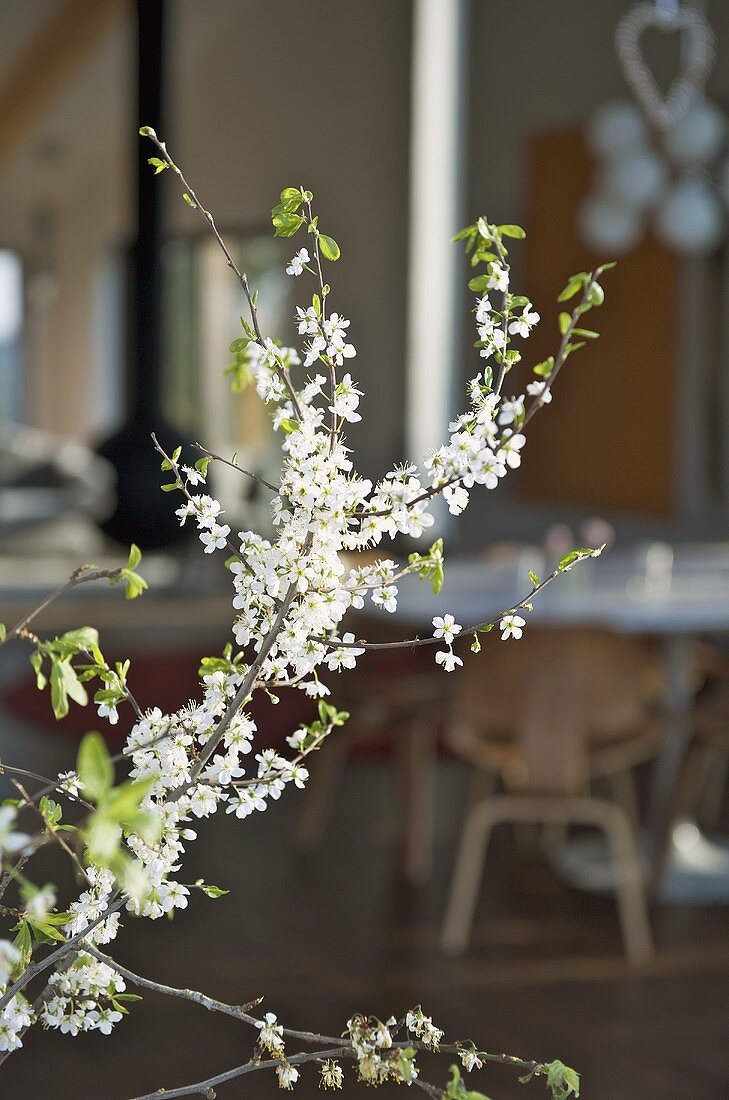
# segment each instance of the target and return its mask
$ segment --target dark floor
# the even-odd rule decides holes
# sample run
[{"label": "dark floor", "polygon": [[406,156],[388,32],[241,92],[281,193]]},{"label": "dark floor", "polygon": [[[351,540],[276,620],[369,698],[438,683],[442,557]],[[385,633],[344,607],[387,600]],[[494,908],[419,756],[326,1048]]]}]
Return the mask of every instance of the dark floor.
[{"label": "dark floor", "polygon": [[[436,873],[431,885],[413,893],[399,883],[392,770],[386,761],[353,763],[345,777],[324,848],[312,858],[301,859],[289,841],[299,791],[246,823],[221,815],[209,823],[191,855],[187,880],[200,875],[232,892],[216,902],[199,895],[173,922],[128,922],[114,949],[119,960],[157,980],[201,989],[237,1004],[265,993],[265,1005],[290,1026],[338,1034],[353,1011],[396,1016],[419,1001],[450,1037],[473,1038],[479,1047],[544,1060],[559,1058],[582,1072],[584,1100],[721,1100],[729,1095],[729,1064],[725,1055],[729,1022],[729,913],[724,909],[663,909],[654,913],[659,955],[642,973],[631,970],[622,957],[614,908],[608,900],[583,896],[560,884],[538,858],[517,855],[507,832],[497,835],[481,900],[474,946],[467,959],[449,963],[437,952],[437,940],[463,787],[463,775],[457,765],[440,765],[441,818]],[[0,1095],[35,1100],[42,1097],[122,1100],[154,1088],[190,1083],[246,1061],[253,1047],[249,1030],[195,1006],[148,994],[112,1037],[68,1038],[35,1030],[20,1053],[7,1062]],[[545,1096],[543,1081],[520,1086],[511,1069],[495,1065],[471,1082],[496,1100]],[[264,1098],[279,1094],[272,1079],[256,1074],[219,1089],[218,1096]],[[314,1068],[305,1069],[297,1093],[304,1098],[319,1095]],[[448,1062],[433,1058],[427,1076],[442,1083]],[[360,1095],[362,1090],[349,1082],[340,1096]]]}]

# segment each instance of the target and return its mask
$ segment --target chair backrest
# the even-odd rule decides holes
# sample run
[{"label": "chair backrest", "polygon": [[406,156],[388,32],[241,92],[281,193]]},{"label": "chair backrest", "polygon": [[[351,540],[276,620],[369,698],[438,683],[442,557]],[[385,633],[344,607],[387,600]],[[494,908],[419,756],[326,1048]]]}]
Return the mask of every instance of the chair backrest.
[{"label": "chair backrest", "polygon": [[[595,630],[529,631],[518,641],[491,641],[480,655],[470,655],[459,675],[449,721],[449,740],[455,751],[478,764],[500,759],[509,765],[501,769],[507,786],[532,792],[574,794],[586,789],[590,746],[615,741],[639,732],[645,719],[647,699],[655,694],[656,680],[650,674],[654,665],[650,654],[640,641]],[[504,751],[494,754],[495,743]]]}]

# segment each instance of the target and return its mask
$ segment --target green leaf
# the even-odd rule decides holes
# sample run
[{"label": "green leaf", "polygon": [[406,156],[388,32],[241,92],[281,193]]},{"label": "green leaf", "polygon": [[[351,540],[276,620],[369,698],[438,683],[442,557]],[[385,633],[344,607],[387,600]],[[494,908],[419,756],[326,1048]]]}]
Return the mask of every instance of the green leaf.
[{"label": "green leaf", "polygon": [[44,656],[41,651],[37,650],[31,654],[29,659],[36,675],[36,685],[39,690],[43,690],[47,683],[47,678],[42,671],[42,667]]},{"label": "green leaf", "polygon": [[533,367],[533,373],[540,377],[547,379],[551,376],[554,366],[554,356],[550,356],[546,359]]},{"label": "green leaf", "polygon": [[577,342],[572,342],[568,343],[565,349],[564,356],[565,359],[571,355],[575,351],[585,346],[585,341],[579,341]]},{"label": "green leaf", "polygon": [[597,548],[584,547],[570,551],[561,557],[557,565],[557,571],[561,573],[566,571],[579,561],[589,558],[595,558],[600,556],[605,548],[605,544]]},{"label": "green leaf", "polygon": [[478,293],[484,292],[488,289],[489,277],[485,275],[480,275],[469,280],[468,286],[469,290]]},{"label": "green leaf", "polygon": [[581,290],[581,284],[578,282],[570,282],[558,296],[557,301],[561,303],[571,299],[573,297]]},{"label": "green leaf", "polygon": [[26,920],[21,920],[17,926],[17,934],[13,941],[13,946],[21,953],[21,958],[17,964],[16,969],[13,973],[22,973],[27,967],[30,961],[32,954],[32,939],[29,925]]},{"label": "green leaf", "polygon": [[340,249],[336,241],[331,237],[324,234],[319,234],[319,244],[322,255],[328,260],[333,262],[339,259],[341,254]]},{"label": "green leaf", "polygon": [[290,434],[300,429],[300,424],[298,420],[291,418],[285,418],[280,422],[280,426],[286,434]]},{"label": "green leaf", "polygon": [[532,584],[535,588],[540,583],[540,579],[538,575],[533,571],[529,570],[528,572],[528,576]]},{"label": "green leaf", "polygon": [[185,202],[191,207],[196,210],[197,204],[191,197],[187,192],[184,192],[182,197]]},{"label": "green leaf", "polygon": [[282,212],[273,214],[272,220],[275,230],[275,236],[287,238],[293,236],[298,230],[304,222],[304,218],[300,215]]},{"label": "green leaf", "polygon": [[593,283],[588,296],[588,299],[591,305],[595,306],[599,306],[603,304],[605,296],[602,287],[597,283]]},{"label": "green leaf", "polygon": [[571,314],[563,312],[558,315],[558,324],[559,330],[562,335],[566,334],[572,321]]},{"label": "green leaf", "polygon": [[114,778],[114,768],[104,739],[98,732],[93,731],[86,734],[81,743],[78,754],[76,771],[84,786],[84,792],[91,800],[98,802],[106,796],[112,787]]},{"label": "green leaf", "polygon": [[526,232],[520,226],[508,224],[498,226],[497,228],[500,234],[509,238],[522,239],[526,238]]},{"label": "green leaf", "polygon": [[105,807],[107,814],[113,819],[122,823],[129,820],[138,812],[141,801],[149,791],[152,781],[145,780],[137,782],[127,781],[114,789]]},{"label": "green leaf", "polygon": [[148,588],[148,584],[142,576],[134,571],[129,569],[124,569],[122,575],[125,582],[125,598],[129,600],[137,598]]},{"label": "green leaf", "polygon": [[65,717],[69,711],[68,697],[72,699],[80,705],[85,706],[88,701],[88,696],[75,671],[68,661],[59,659],[51,654],[51,675],[50,679],[52,708],[57,719]]},{"label": "green leaf", "polygon": [[230,893],[230,891],[211,884],[201,884],[200,888],[207,896],[213,899],[217,899]]},{"label": "green leaf", "polygon": [[154,138],[156,137],[156,133],[153,127],[146,125],[139,128],[139,132],[140,136]]},{"label": "green leaf", "polygon": [[584,329],[578,328],[574,328],[573,332],[575,335],[583,337],[587,339],[595,339],[599,338],[599,333],[593,330]]},{"label": "green leaf", "polygon": [[169,166],[167,162],[157,157],[148,157],[148,163],[155,168],[155,176],[168,168]]},{"label": "green leaf", "polygon": [[33,918],[26,916],[25,920],[30,926],[35,934],[37,939],[49,940],[65,942],[67,937],[50,923],[44,920]]},{"label": "green leaf", "polygon": [[229,346],[229,352],[232,354],[239,354],[246,349],[250,341],[247,337],[233,339]]},{"label": "green leaf", "polygon": [[142,554],[139,548],[136,544],[132,543],[130,549],[127,564],[127,569],[134,570],[139,565],[142,559]]},{"label": "green leaf", "polygon": [[553,1100],[567,1100],[571,1097],[579,1098],[580,1094],[580,1078],[576,1071],[567,1066],[558,1059],[544,1067],[547,1074],[547,1086],[551,1091]]},{"label": "green leaf", "polygon": [[93,647],[98,647],[98,631],[92,627],[85,626],[65,633],[54,639],[54,648],[60,653],[66,656],[74,654],[81,650],[91,651]]},{"label": "green leaf", "polygon": [[4,623],[0,623],[0,642],[4,641],[6,637],[7,633],[6,627]]}]

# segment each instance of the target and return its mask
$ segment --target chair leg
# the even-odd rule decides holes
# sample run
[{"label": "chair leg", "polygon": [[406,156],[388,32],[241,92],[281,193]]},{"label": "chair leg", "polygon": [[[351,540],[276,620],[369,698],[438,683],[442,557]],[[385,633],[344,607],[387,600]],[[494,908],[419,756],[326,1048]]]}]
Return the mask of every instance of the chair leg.
[{"label": "chair leg", "polygon": [[502,816],[502,811],[497,798],[492,800],[480,802],[469,811],[462,830],[456,862],[451,883],[441,940],[442,951],[451,956],[461,954],[467,947],[471,936],[474,914],[482,878],[485,857],[492,829]]},{"label": "chair leg", "polygon": [[637,828],[640,821],[640,813],[634,774],[632,768],[612,774],[608,778],[608,786],[613,800],[625,810],[632,828]]},{"label": "chair leg", "polygon": [[626,953],[631,962],[638,964],[652,957],[654,951],[652,935],[648,914],[644,875],[632,828],[623,807],[596,800],[590,800],[591,805],[584,820],[590,820],[604,832],[614,858],[617,872],[616,887],[618,910]]},{"label": "chair leg", "polygon": [[700,811],[701,821],[705,828],[714,830],[719,827],[721,815],[727,792],[727,783],[729,775],[729,754],[725,749],[706,752],[705,766],[703,770],[703,789],[698,796],[696,806]]}]

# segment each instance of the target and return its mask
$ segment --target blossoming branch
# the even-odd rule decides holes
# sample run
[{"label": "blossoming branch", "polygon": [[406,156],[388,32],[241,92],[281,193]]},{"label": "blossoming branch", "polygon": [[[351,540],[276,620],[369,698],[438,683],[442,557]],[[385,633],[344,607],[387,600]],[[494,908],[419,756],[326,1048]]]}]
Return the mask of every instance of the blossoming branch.
[{"label": "blossoming branch", "polygon": [[[12,923],[13,939],[0,940],[0,1063],[22,1046],[24,1032],[35,1023],[74,1036],[93,1030],[108,1035],[129,1010],[130,986],[190,999],[254,1028],[255,1046],[248,1061],[203,1081],[159,1091],[154,1096],[214,1095],[214,1089],[246,1073],[272,1068],[282,1089],[293,1089],[306,1063],[316,1063],[323,1088],[341,1089],[350,1061],[357,1080],[372,1084],[394,1081],[415,1085],[432,1097],[482,1098],[460,1076],[493,1061],[523,1069],[522,1081],[543,1077],[555,1100],[579,1095],[579,1077],[561,1062],[541,1063],[481,1051],[472,1042],[443,1043],[443,1034],[419,1008],[385,1021],[354,1014],[340,1038],[287,1029],[270,1011],[257,1018],[249,1006],[232,1006],[134,974],[101,949],[115,940],[123,914],[155,920],[185,908],[192,889],[217,899],[225,889],[181,876],[185,849],[219,808],[243,820],[309,779],[309,758],[348,716],[328,702],[330,673],[353,668],[369,649],[433,644],[436,664],[450,673],[463,663],[455,648],[465,635],[477,651],[481,636],[498,626],[503,640],[521,638],[533,598],[559,575],[601,549],[582,548],[565,556],[544,580],[531,573],[524,599],[489,622],[459,625],[447,610],[433,619],[433,635],[388,642],[357,638],[343,626],[347,613],[369,605],[382,614],[396,611],[399,580],[415,573],[440,591],[445,571],[442,539],[400,563],[388,557],[353,565],[352,556],[401,535],[417,541],[434,525],[433,500],[441,496],[454,517],[463,513],[476,486],[492,491],[521,461],[529,421],[551,400],[554,383],[567,358],[597,333],[583,326],[583,316],[604,301],[600,278],[609,265],[573,276],[558,299],[572,306],[559,314],[556,354],[534,366],[522,392],[510,383],[539,315],[529,300],[511,291],[508,242],[525,236],[521,228],[479,220],[459,233],[476,272],[470,281],[480,368],[467,386],[467,407],[450,422],[448,439],[421,462],[397,465],[374,483],[359,473],[344,432],[361,418],[362,391],[350,372],[356,353],[349,319],[332,308],[328,269],[341,255],[336,240],[321,230],[310,190],[286,187],[271,215],[277,237],[306,236],[285,267],[297,287],[309,285],[294,316],[302,347],[286,347],[260,330],[256,299],[207,211],[153,130],[142,128],[158,149],[150,164],[179,177],[185,201],[203,216],[246,296],[251,316],[231,346],[238,373],[251,378],[281,438],[282,466],[278,483],[268,482],[198,444],[199,458],[166,451],[153,439],[180,524],[195,523],[204,554],[226,554],[232,590],[232,639],[221,656],[203,659],[201,698],[172,713],[140,709],[131,691],[129,661],[107,664],[95,629],[86,627],[46,640],[30,629],[47,605],[71,587],[103,576],[135,599],[145,589],[135,545],[125,566],[105,572],[85,567],[0,639],[25,641],[41,691],[49,686],[55,716],[87,702],[90,683],[99,717],[116,724],[120,706],[131,706],[136,718],[119,760],[111,758],[99,733],[83,738],[75,768],[51,779],[4,764],[20,795],[0,807],[1,900],[12,887],[15,903],[0,910]],[[268,488],[275,538],[267,539],[252,531],[233,532],[220,502],[204,491],[211,462],[223,462]],[[275,697],[283,690],[302,691],[317,701],[318,718],[290,732],[287,754],[268,747],[249,709],[256,691]],[[84,889],[61,907],[56,885],[33,883],[27,867],[38,850],[52,844],[75,865]],[[445,1086],[422,1079],[419,1056],[437,1049],[457,1057]],[[128,777],[117,783],[116,762],[128,767]],[[290,1052],[291,1040],[313,1049]]]}]

